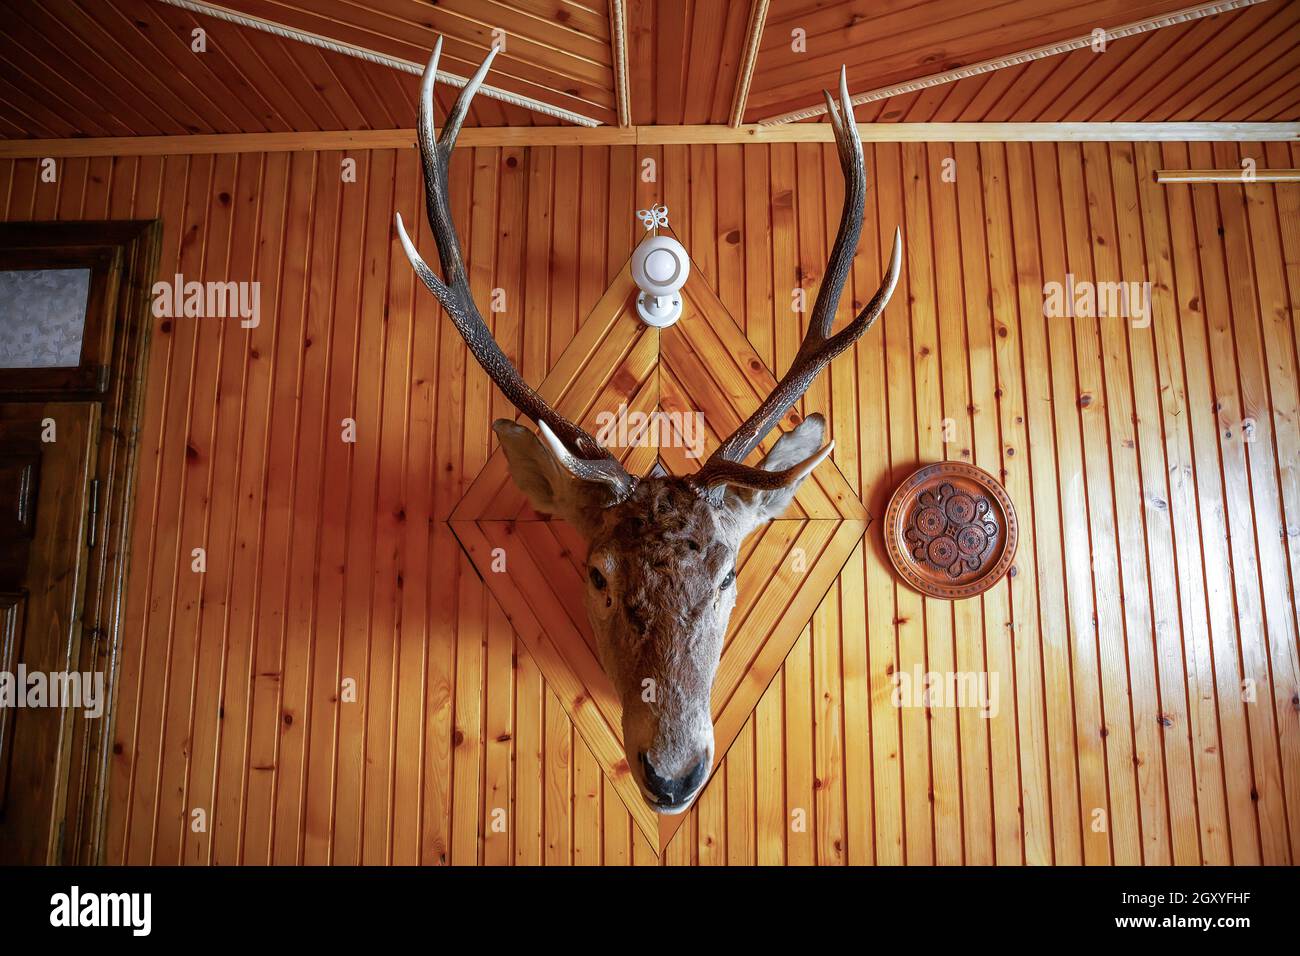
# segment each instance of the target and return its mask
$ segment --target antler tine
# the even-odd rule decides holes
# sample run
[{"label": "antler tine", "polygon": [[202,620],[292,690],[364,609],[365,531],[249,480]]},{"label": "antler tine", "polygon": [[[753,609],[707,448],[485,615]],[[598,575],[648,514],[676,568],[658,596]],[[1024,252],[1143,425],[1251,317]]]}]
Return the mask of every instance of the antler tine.
[{"label": "antler tine", "polygon": [[451,153],[471,102],[488,71],[497,49],[493,48],[456,99],[440,136],[435,128],[433,91],[443,40],[439,36],[421,81],[418,135],[424,177],[427,218],[437,246],[443,275],[440,279],[418,253],[404,227],[400,214],[396,216],[397,235],[418,277],[437,298],[465,340],[472,354],[509,401],[542,428],[544,437],[555,438],[565,452],[560,461],[577,475],[613,485],[617,494],[625,496],[635,482],[591,435],[549,406],[524,380],[496,342],[473,300],[452,215],[448,189],[448,170]]},{"label": "antler tine", "polygon": [[618,493],[617,497],[621,500],[631,493],[636,482],[626,472],[618,461],[611,457],[596,459],[581,459],[576,456],[564,445],[545,420],[539,420],[538,427],[541,437],[557,461],[573,475],[581,480],[602,482],[614,488]]},{"label": "antler tine", "polygon": [[491,48],[476,73],[466,84],[457,98],[442,134],[438,136],[434,115],[434,89],[443,40],[439,35],[422,78],[419,98],[418,137],[425,182],[426,213],[433,231],[448,288],[464,292],[471,309],[465,271],[454,222],[451,216],[447,185],[450,156],[471,102],[498,50]]},{"label": "antler tine", "polygon": [[890,260],[880,287],[865,308],[839,333],[831,334],[835,314],[852,265],[862,225],[866,186],[865,163],[847,85],[846,71],[841,68],[838,107],[830,93],[824,91],[845,183],[844,203],[839,229],[829,258],[826,273],[811,314],[807,333],[788,371],[757,411],[720,445],[711,458],[741,463],[801,396],[824,367],[868,330],[880,315],[896,287],[901,265],[901,231],[896,230]]},{"label": "antler tine", "polygon": [[842,67],[840,77],[840,114],[830,93],[823,91],[836,140],[838,153],[845,184],[841,221],[829,259],[826,273],[814,304],[810,324],[822,339],[829,336],[840,297],[848,277],[861,232],[866,190],[866,175],[862,149],[847,88],[846,69]]},{"label": "antler tine", "polygon": [[709,460],[702,468],[687,480],[701,494],[724,485],[769,491],[787,487],[805,477],[830,454],[835,442],[831,441],[808,458],[788,468],[778,471],[772,471],[714,457]]}]

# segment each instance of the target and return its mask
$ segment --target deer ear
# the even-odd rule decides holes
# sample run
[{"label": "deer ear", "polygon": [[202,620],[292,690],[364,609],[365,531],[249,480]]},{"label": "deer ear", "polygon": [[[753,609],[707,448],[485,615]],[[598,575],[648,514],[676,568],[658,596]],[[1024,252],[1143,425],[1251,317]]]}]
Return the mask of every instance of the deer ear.
[{"label": "deer ear", "polygon": [[507,419],[497,419],[493,425],[507,459],[511,477],[537,512],[554,515],[568,521],[586,536],[593,530],[600,511],[610,504],[611,494],[608,487],[598,482],[585,481],[576,477],[560,464],[551,452],[533,431]]},{"label": "deer ear", "polygon": [[[822,448],[825,431],[825,418],[819,414],[808,415],[793,431],[783,434],[760,464],[761,469],[771,472],[782,471],[800,464]],[[781,516],[789,506],[805,476],[781,488],[768,491],[728,488],[725,494],[726,503],[736,510],[748,511],[755,525]]]}]

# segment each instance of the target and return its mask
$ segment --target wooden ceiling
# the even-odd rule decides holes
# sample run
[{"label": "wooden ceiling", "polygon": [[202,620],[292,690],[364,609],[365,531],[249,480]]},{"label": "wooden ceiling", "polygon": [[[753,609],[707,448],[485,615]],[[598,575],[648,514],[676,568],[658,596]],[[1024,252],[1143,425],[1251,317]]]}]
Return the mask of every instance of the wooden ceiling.
[{"label": "wooden ceiling", "polygon": [[298,0],[229,0],[220,4],[227,9],[421,64],[427,60],[434,40],[441,33],[445,42],[439,69],[462,76],[472,75],[493,43],[494,30],[504,31],[505,45],[494,62],[490,84],[607,123],[617,123],[609,14],[604,0],[427,0],[318,0],[305,4]]},{"label": "wooden ceiling", "polygon": [[868,103],[856,109],[860,122],[1020,122],[1293,121],[1300,117],[1300,3],[1263,4],[1111,41],[1102,56],[1087,48]]},{"label": "wooden ceiling", "polygon": [[[753,124],[819,105],[841,62],[847,64],[851,93],[859,95],[1142,20],[1174,16],[1191,8],[1185,0],[774,0],[314,0],[221,0],[226,11],[401,60],[422,64],[437,34],[445,36],[442,69],[468,76],[499,34],[506,38],[488,83],[541,109],[479,95],[468,123],[480,126],[532,126],[568,122],[544,110],[567,111],[603,125],[619,124],[619,52],[625,51],[628,118],[635,125],[727,124],[751,46],[756,53],[742,119]],[[0,138],[17,139],[410,128],[413,124],[418,77],[398,69],[156,0],[0,0]],[[1264,2],[1111,40],[1103,54],[1085,48],[893,95],[881,92],[857,109],[860,122],[1300,121],[1300,4],[1288,0]],[[207,52],[190,51],[191,32],[201,27],[207,33]],[[616,12],[623,13],[625,43],[617,43]],[[443,84],[439,93],[444,109],[457,91]],[[795,37],[804,37],[806,53],[793,50]]]}]

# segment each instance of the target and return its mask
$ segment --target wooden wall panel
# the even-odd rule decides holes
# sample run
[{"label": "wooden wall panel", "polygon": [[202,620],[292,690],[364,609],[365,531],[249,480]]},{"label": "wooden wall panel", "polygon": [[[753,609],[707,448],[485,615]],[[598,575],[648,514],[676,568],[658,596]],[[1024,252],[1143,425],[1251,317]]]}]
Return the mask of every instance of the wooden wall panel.
[{"label": "wooden wall panel", "polygon": [[[1023,525],[1015,574],[981,598],[950,604],[921,598],[894,580],[875,523],[773,680],[663,859],[677,864],[1294,863],[1300,848],[1300,692],[1295,587],[1300,561],[1300,434],[1296,310],[1300,297],[1300,187],[1155,186],[1153,168],[1300,163],[1287,145],[1015,144],[870,145],[866,226],[841,315],[875,291],[891,229],[901,224],[907,252],[901,286],[883,321],[807,395],[804,410],[829,414],[841,471],[877,517],[896,482],[922,461],[961,459],[1001,475]],[[31,160],[0,165],[0,207],[8,220],[160,216],[165,222],[161,278],[260,280],[262,322],[254,329],[210,318],[155,320],[109,797],[109,863],[656,863],[654,854],[443,521],[493,448],[489,420],[505,410],[393,243],[392,210],[400,209],[429,249],[413,152],[357,153],[357,181],[342,181],[340,153],[65,160],[54,183],[41,183]],[[476,294],[504,289],[506,311],[490,315],[504,349],[540,382],[638,239],[634,207],[666,200],[675,230],[765,361],[783,370],[800,340],[793,290],[816,292],[843,193],[829,146],[657,147],[657,181],[645,183],[638,149],[475,149],[456,154],[452,191]],[[1044,282],[1150,280],[1154,322],[1043,316]],[[892,674],[920,670],[986,671],[999,679],[998,713],[893,706]],[[201,546],[207,571],[190,570]]]}]

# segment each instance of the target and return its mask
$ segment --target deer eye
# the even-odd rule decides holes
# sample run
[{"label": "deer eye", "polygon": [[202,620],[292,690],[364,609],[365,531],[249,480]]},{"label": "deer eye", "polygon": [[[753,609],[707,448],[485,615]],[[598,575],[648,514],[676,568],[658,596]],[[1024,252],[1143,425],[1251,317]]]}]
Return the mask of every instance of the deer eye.
[{"label": "deer eye", "polygon": [[606,586],[606,580],[600,571],[594,567],[589,568],[589,577],[592,584],[597,590],[604,590]]},{"label": "deer eye", "polygon": [[733,585],[735,580],[736,574],[734,568],[728,572],[728,573],[721,583],[719,589],[724,590]]}]

